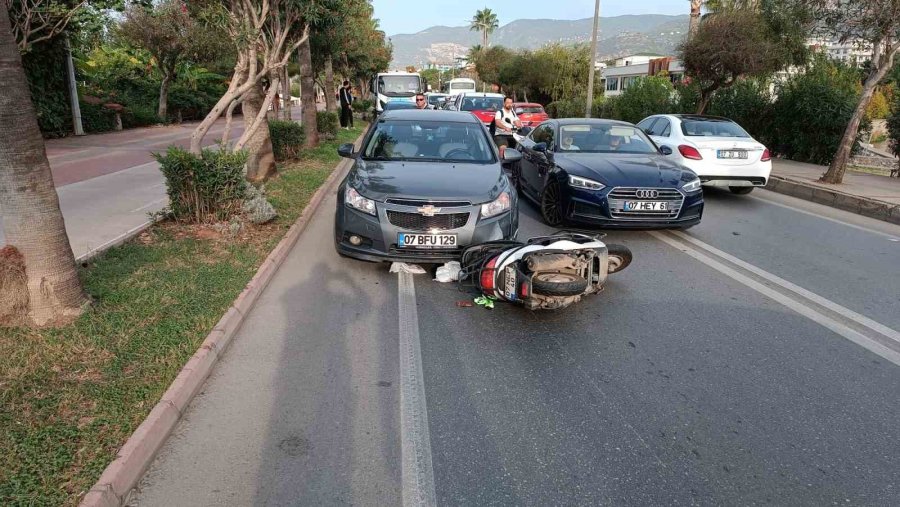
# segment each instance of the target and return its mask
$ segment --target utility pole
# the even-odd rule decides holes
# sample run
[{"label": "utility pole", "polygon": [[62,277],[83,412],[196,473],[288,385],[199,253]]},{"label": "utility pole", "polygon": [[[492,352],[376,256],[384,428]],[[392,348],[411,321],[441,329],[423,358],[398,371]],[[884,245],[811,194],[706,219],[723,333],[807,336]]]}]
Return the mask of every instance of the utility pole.
[{"label": "utility pole", "polygon": [[597,46],[598,31],[600,7],[600,0],[595,0],[595,9],[591,43],[589,67],[589,77],[587,91],[585,117],[590,118],[592,113],[594,81],[596,52]]},{"label": "utility pole", "polygon": [[75,136],[83,136],[84,134],[81,115],[76,82],[75,77],[73,60],[68,35],[65,39],[67,74],[67,80],[69,88],[71,109],[73,117],[73,128]]}]

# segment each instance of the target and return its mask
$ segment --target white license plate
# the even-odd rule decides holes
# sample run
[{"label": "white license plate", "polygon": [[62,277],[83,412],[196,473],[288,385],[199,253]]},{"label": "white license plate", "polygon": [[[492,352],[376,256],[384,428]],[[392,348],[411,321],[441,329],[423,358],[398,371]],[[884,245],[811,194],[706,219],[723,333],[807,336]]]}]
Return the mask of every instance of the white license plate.
[{"label": "white license plate", "polygon": [[624,211],[669,211],[668,207],[669,203],[664,201],[660,202],[656,201],[626,201],[624,204]]},{"label": "white license plate", "polygon": [[717,157],[720,159],[748,159],[748,152],[743,150],[717,150]]},{"label": "white license plate", "polygon": [[457,245],[457,234],[425,234],[399,233],[398,242],[398,247],[425,248],[455,248]]}]

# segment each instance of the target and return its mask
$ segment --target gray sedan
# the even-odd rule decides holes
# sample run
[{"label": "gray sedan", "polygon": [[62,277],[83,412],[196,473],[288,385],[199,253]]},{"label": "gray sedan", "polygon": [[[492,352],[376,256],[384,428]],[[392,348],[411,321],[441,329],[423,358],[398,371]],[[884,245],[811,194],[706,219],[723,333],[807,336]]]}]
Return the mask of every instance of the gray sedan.
[{"label": "gray sedan", "polygon": [[508,148],[503,159],[479,120],[469,113],[427,110],[385,112],[370,128],[358,153],[351,144],[342,145],[338,150],[341,156],[355,159],[354,164],[339,188],[335,218],[335,245],[339,254],[367,261],[391,261],[438,262],[457,259],[462,249],[470,245],[487,241],[514,238],[518,231],[518,196],[501,166],[519,161],[521,154]]}]

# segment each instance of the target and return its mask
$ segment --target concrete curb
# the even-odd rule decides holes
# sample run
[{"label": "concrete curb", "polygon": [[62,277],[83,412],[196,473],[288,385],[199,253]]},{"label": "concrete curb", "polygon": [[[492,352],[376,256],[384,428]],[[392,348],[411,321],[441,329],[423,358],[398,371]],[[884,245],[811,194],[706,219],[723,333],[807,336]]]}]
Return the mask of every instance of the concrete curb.
[{"label": "concrete curb", "polygon": [[80,507],[118,507],[126,502],[131,491],[138,483],[169,436],[193,398],[200,390],[218,360],[242,325],[244,318],[286,257],[327,195],[332,192],[351,164],[350,160],[343,159],[313,196],[301,215],[289,229],[283,238],[263,262],[254,276],[183,368],[148,415],[117,453],[116,457],[107,467],[80,503]]},{"label": "concrete curb", "polygon": [[872,218],[900,225],[900,205],[890,203],[874,199],[858,196],[810,184],[793,179],[772,174],[765,188],[772,191],[829,206]]}]

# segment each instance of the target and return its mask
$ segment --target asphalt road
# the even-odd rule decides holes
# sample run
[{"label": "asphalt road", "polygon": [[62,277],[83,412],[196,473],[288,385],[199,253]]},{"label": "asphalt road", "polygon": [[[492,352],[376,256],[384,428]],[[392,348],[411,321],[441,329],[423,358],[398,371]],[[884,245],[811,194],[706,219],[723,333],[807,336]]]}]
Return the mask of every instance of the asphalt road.
[{"label": "asphalt road", "polygon": [[[606,291],[564,311],[532,313],[506,304],[491,310],[455,306],[468,296],[428,275],[414,276],[414,296],[404,280],[381,266],[339,258],[330,247],[334,203],[326,200],[255,309],[133,497],[135,505],[400,505],[414,497],[444,505],[900,505],[900,290],[900,227],[763,191],[743,197],[708,190],[704,222],[685,233],[612,232],[607,239],[631,246],[636,258],[627,271],[611,276]],[[530,204],[521,209],[521,237],[549,233]],[[428,453],[408,454],[408,446],[421,444]],[[403,354],[420,349],[421,365]],[[410,469],[428,481],[408,481]]]}]

